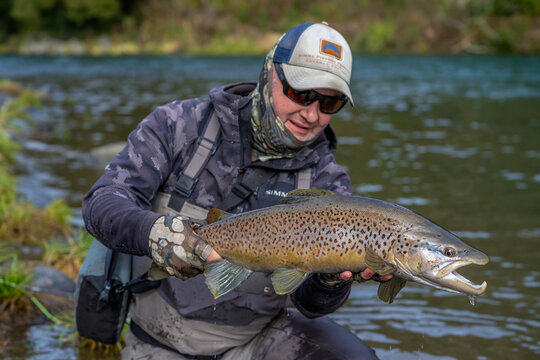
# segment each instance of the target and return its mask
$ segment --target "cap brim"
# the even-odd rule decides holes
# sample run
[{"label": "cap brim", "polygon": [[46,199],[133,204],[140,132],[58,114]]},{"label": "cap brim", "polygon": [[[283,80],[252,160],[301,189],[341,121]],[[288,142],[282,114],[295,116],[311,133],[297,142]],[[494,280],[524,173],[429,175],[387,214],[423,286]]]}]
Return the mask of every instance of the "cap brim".
[{"label": "cap brim", "polygon": [[338,91],[347,96],[352,106],[354,106],[353,99],[348,84],[340,77],[326,71],[314,69],[282,63],[280,64],[283,69],[287,81],[291,87],[297,90],[322,89],[329,89]]}]

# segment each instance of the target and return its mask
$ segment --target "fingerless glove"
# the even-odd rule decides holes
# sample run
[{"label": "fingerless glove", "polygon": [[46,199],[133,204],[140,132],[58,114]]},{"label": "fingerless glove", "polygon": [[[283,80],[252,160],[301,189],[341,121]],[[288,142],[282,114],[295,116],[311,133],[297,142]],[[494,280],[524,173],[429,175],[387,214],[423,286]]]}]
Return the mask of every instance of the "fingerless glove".
[{"label": "fingerless glove", "polygon": [[182,279],[188,279],[200,273],[204,270],[204,264],[206,259],[213,250],[211,246],[193,231],[191,221],[187,218],[176,216],[164,216],[157,219],[151,229],[149,237],[149,244],[154,262],[160,267],[170,274]]}]

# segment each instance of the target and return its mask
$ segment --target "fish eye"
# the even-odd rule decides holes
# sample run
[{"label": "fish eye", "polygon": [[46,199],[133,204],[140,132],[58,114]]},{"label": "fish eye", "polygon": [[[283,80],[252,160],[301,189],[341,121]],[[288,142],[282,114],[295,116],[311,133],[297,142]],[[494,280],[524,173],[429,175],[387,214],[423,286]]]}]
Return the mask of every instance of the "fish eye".
[{"label": "fish eye", "polygon": [[456,255],[456,251],[455,249],[451,247],[448,247],[444,249],[443,254],[448,257],[454,257]]}]

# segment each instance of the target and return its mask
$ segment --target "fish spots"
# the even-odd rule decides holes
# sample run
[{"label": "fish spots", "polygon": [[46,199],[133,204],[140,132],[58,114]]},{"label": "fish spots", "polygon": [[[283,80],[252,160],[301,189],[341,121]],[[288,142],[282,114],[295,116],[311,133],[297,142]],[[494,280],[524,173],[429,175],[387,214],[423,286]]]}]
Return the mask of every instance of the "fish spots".
[{"label": "fish spots", "polygon": [[396,250],[389,250],[394,247],[400,251],[411,251],[416,244],[409,240],[410,249],[406,248],[405,237],[399,234],[405,230],[405,225],[383,214],[356,208],[349,209],[339,202],[329,203],[320,199],[308,206],[301,204],[283,207],[272,207],[243,214],[237,217],[232,217],[230,222],[225,220],[203,227],[213,247],[226,258],[233,255],[250,264],[259,264],[259,268],[266,266],[289,266],[295,264],[304,269],[313,269],[322,264],[336,270],[335,263],[360,264],[365,257],[365,248],[370,247],[383,257]]}]

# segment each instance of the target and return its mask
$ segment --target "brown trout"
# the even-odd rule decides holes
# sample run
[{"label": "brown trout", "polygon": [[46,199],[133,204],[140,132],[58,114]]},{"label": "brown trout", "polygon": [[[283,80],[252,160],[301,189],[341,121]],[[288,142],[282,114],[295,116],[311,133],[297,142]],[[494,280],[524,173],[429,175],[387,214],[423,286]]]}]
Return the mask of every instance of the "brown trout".
[{"label": "brown trout", "polygon": [[347,270],[358,272],[368,268],[381,275],[393,273],[392,280],[380,284],[378,294],[383,301],[392,302],[407,280],[413,281],[447,291],[475,296],[485,292],[487,284],[476,285],[456,272],[458,268],[471,264],[485,265],[490,260],[485,254],[469,246],[452,234],[412,211],[398,205],[379,200],[354,196],[341,196],[325,190],[293,190],[278,205],[238,214],[229,214],[212,208],[208,215],[208,224],[198,229],[197,233],[210,244],[225,259],[205,265],[206,283],[216,299],[240,285],[253,271],[272,273],[271,278],[276,294],[291,294],[311,273],[337,273]]}]

